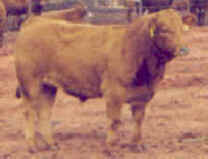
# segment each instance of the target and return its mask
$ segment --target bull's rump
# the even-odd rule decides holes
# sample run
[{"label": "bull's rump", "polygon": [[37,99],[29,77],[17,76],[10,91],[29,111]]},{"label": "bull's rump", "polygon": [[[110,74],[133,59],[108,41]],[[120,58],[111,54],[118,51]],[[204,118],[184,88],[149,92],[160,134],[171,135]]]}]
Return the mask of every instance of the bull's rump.
[{"label": "bull's rump", "polygon": [[[62,21],[46,20],[39,23],[33,23],[33,25],[28,25],[22,29],[18,37],[16,45],[16,53],[15,55],[16,59],[17,77],[21,80],[22,78],[27,79],[32,78],[48,82],[58,86],[61,86],[66,92],[86,95],[88,97],[96,97],[102,95],[100,88],[104,75],[108,68],[109,61],[114,60],[119,57],[118,55],[122,47],[122,37],[125,31],[124,27],[112,27],[71,24]],[[115,64],[119,64],[115,60]]]},{"label": "bull's rump", "polygon": [[3,32],[4,30],[4,29],[6,22],[6,10],[4,5],[0,0],[0,20],[1,18],[0,25],[0,32]]}]

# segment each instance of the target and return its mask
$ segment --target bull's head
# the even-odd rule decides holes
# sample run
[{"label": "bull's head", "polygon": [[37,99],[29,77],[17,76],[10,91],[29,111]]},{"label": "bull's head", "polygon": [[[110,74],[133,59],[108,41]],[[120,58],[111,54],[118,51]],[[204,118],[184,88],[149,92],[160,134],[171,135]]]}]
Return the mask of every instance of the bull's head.
[{"label": "bull's head", "polygon": [[188,49],[183,41],[182,36],[183,38],[183,32],[188,28],[185,28],[181,17],[177,12],[171,9],[169,9],[157,13],[153,16],[151,21],[150,24],[150,36],[153,41],[153,43],[158,50],[159,50],[158,53],[162,56],[166,58],[166,60],[170,60],[174,57],[179,55],[183,55],[188,53]]}]

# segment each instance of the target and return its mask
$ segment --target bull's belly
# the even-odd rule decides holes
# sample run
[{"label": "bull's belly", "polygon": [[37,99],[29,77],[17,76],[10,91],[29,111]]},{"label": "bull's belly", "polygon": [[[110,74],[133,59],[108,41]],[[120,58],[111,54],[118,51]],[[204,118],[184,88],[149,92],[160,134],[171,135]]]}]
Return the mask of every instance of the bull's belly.
[{"label": "bull's belly", "polygon": [[76,86],[72,86],[74,87],[63,87],[63,91],[67,94],[78,98],[82,101],[83,101],[83,102],[87,100],[87,99],[94,98],[102,97],[102,94],[101,89],[93,87],[89,88],[88,86],[88,88]]},{"label": "bull's belly", "polygon": [[82,101],[84,101],[90,98],[95,98],[100,97],[102,96],[101,87],[101,80],[98,78],[92,76],[88,78],[87,77],[83,78],[70,78],[62,79],[64,78],[57,80],[57,82],[58,84],[66,94],[71,95],[78,98]]},{"label": "bull's belly", "polygon": [[[62,89],[66,94],[71,95],[78,98],[82,101],[85,101],[90,98],[95,98],[102,97],[103,93],[101,89],[102,80],[101,76],[98,76],[90,74],[90,76],[85,76],[85,78],[75,78],[75,76],[62,76],[64,75],[58,76],[61,74],[48,74],[48,75],[44,80],[44,82],[49,83],[58,87]],[[139,86],[135,87],[130,87],[126,88],[126,96],[127,94],[125,101],[128,103],[137,102],[139,101],[143,103],[149,102],[152,98],[154,94],[154,91],[150,88],[146,86]]]}]

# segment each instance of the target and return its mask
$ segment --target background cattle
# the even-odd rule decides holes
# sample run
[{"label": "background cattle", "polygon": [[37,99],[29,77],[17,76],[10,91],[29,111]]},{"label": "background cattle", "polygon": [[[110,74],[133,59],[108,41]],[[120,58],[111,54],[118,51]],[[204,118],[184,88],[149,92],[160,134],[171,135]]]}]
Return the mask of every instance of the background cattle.
[{"label": "background cattle", "polygon": [[82,3],[77,3],[73,5],[72,8],[68,9],[61,10],[55,11],[49,11],[44,13],[40,16],[31,16],[22,24],[22,28],[23,27],[32,23],[37,23],[37,21],[44,21],[45,19],[60,20],[65,20],[69,22],[77,23],[81,23],[85,22],[84,18],[87,14],[87,10],[86,6]]},{"label": "background cattle", "polygon": [[8,14],[17,15],[25,14],[27,13],[30,0],[1,0],[5,6],[7,12],[7,16]]},{"label": "background cattle", "polygon": [[87,8],[83,3],[79,2],[75,3],[70,9],[66,9],[57,11],[51,11],[43,13],[41,17],[51,18],[56,19],[63,19],[68,21],[81,23],[83,20],[83,19],[87,14]]},{"label": "background cattle", "polygon": [[198,21],[198,25],[203,25],[205,22],[205,17],[208,16],[207,14],[206,16],[206,11],[208,14],[207,9],[208,11],[208,1],[206,0],[189,0],[191,5],[190,10],[191,12],[197,16]]},{"label": "background cattle", "polygon": [[[170,7],[175,9],[182,13],[183,17],[187,17],[185,18],[186,20],[188,15],[190,20],[192,17],[192,20],[195,24],[196,19],[198,25],[203,25],[205,22],[206,17],[208,13],[208,1],[206,0],[142,0],[143,9],[143,13],[147,8],[148,12],[153,12],[161,10],[161,9],[170,8]],[[126,0],[127,7],[128,9],[127,14],[127,18],[130,23],[132,15],[133,11],[133,8],[138,5],[136,5],[136,1],[132,0]],[[185,12],[190,12],[188,13],[183,13]],[[193,14],[188,14],[191,12]]]},{"label": "background cattle", "polygon": [[148,8],[149,12],[153,12],[158,11],[162,9],[169,8],[170,5],[172,4],[173,0],[143,0],[143,6],[147,8]]},{"label": "background cattle", "polygon": [[12,22],[14,23],[11,25],[15,26],[16,25],[15,29],[20,27],[20,25],[25,18],[22,17],[22,15],[26,15],[26,17],[29,17],[29,15],[34,14],[41,14],[42,10],[42,6],[41,2],[45,0],[1,0],[4,5],[6,9],[7,17],[10,16],[11,16],[15,17]]},{"label": "background cattle", "polygon": [[191,13],[191,5],[190,0],[173,0],[173,2],[171,6],[171,8],[172,8],[178,11],[181,15],[183,19],[184,24],[187,24],[189,26],[197,25],[198,22],[197,15],[196,15],[193,13]]},{"label": "background cattle", "polygon": [[[154,12],[158,11],[162,9],[169,8],[172,3],[173,0],[141,0],[142,4],[141,6],[144,13],[144,9],[148,9],[148,12]],[[127,14],[127,18],[129,22],[131,21],[132,11],[133,13],[133,8],[138,5],[136,0],[126,0],[126,4],[128,9]],[[139,11],[136,12],[139,13]],[[137,10],[139,10],[138,8]]]},{"label": "background cattle", "polygon": [[171,6],[173,8],[179,11],[185,11],[183,10],[187,11],[190,11],[190,0],[173,0],[173,2]]}]

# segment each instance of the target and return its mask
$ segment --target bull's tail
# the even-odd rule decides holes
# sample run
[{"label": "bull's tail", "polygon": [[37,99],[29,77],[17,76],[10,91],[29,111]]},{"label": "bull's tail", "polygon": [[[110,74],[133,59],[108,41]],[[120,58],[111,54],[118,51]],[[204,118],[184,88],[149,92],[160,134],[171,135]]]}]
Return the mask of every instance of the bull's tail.
[{"label": "bull's tail", "polygon": [[16,89],[16,96],[17,98],[21,98],[21,89],[19,85]]}]

